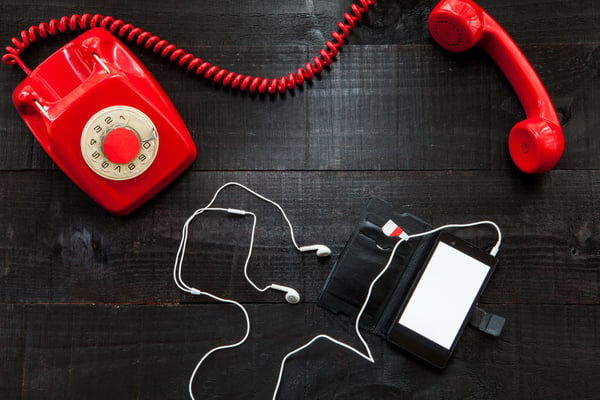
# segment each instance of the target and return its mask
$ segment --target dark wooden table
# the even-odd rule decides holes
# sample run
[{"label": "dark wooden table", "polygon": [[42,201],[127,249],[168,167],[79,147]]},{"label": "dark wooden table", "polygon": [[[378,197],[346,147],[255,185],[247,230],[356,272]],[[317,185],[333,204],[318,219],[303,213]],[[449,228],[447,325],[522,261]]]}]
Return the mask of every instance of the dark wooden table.
[{"label": "dark wooden table", "polygon": [[[0,399],[184,399],[189,376],[198,359],[212,347],[239,340],[245,325],[238,308],[180,292],[172,281],[172,267],[186,217],[206,204],[220,184],[238,180],[281,204],[295,225],[299,243],[327,243],[334,252],[326,261],[293,250],[282,218],[269,206],[235,188],[224,193],[218,205],[257,211],[259,222],[250,273],[261,286],[274,282],[298,288],[304,298],[300,305],[287,305],[280,293],[257,293],[243,278],[242,268],[249,238],[249,222],[207,214],[192,225],[183,276],[189,284],[221,296],[237,299],[247,306],[253,326],[244,346],[212,355],[200,369],[193,386],[196,399],[271,399],[281,357],[318,333],[328,333],[358,346],[352,324],[315,305],[321,288],[369,196],[378,196],[436,225],[492,219],[502,227],[505,238],[498,267],[481,301],[487,308],[508,318],[504,333],[496,339],[467,328],[446,370],[438,371],[396,349],[380,338],[366,333],[376,361],[374,365],[324,341],[288,361],[278,399],[597,399],[600,388],[600,213],[598,209],[600,174],[600,8],[596,1],[481,0],[480,4],[504,27],[534,66],[554,103],[566,136],[565,153],[553,172],[528,177],[514,167],[507,150],[508,131],[525,114],[506,78],[481,49],[453,56],[431,40],[425,22],[435,2],[381,0],[361,21],[332,65],[311,82],[286,95],[249,95],[202,80],[135,46],[129,45],[165,89],[191,132],[198,149],[197,161],[169,186],[129,216],[113,217],[98,206],[60,171],[33,138],[11,103],[11,93],[24,76],[17,67],[0,67]],[[246,74],[275,77],[291,72],[316,55],[350,5],[350,1],[149,1],[38,2],[6,0],[0,6],[0,38],[5,45],[24,28],[52,18],[86,12],[110,15],[135,24],[221,67]],[[64,35],[35,44],[23,57],[32,68],[74,35]],[[494,238],[486,229],[464,234],[484,243]]]}]

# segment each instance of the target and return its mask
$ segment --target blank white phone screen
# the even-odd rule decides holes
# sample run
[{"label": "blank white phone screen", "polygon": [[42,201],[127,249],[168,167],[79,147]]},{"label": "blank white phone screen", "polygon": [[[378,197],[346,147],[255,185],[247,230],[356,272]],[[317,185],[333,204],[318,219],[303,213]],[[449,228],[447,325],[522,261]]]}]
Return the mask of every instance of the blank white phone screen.
[{"label": "blank white phone screen", "polygon": [[405,308],[398,322],[407,328],[436,343],[445,348],[450,349],[490,269],[489,266],[443,242],[439,242]]}]

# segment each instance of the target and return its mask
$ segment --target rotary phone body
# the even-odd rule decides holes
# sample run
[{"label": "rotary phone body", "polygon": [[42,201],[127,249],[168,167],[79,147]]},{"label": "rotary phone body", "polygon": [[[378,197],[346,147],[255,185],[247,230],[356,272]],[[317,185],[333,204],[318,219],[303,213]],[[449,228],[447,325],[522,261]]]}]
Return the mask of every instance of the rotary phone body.
[{"label": "rotary phone body", "polygon": [[[19,66],[29,76],[14,90],[13,99],[18,111],[40,144],[61,169],[82,189],[102,206],[115,215],[127,215],[158,192],[194,161],[196,149],[182,120],[165,93],[147,70],[117,37],[144,47],[195,74],[236,90],[262,94],[291,91],[329,66],[351,31],[375,0],[360,0],[360,5],[352,4],[351,12],[344,15],[345,21],[337,24],[341,32],[332,32],[333,37],[312,61],[288,75],[273,79],[249,76],[224,70],[186,52],[150,33],[109,16],[84,14],[43,22],[21,32],[19,38],[14,38],[2,60],[5,64]],[[61,32],[90,29],[52,55],[33,71],[25,66],[19,55],[33,43]]]},{"label": "rotary phone body", "polygon": [[40,144],[62,170],[84,191],[112,214],[124,216],[153,196],[192,163],[196,156],[196,148],[180,116],[163,90],[143,65],[118,39],[105,29],[95,28],[82,34],[53,54],[28,75],[14,91],[13,100],[18,111]]}]

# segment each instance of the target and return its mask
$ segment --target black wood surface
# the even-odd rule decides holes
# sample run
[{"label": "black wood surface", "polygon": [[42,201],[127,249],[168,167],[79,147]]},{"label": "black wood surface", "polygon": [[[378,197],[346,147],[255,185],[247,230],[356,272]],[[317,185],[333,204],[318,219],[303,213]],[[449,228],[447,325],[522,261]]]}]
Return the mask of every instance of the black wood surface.
[{"label": "black wood surface", "polygon": [[[251,225],[249,221],[208,214],[192,224],[183,277],[193,286],[246,304],[253,324],[248,341],[239,348],[215,353],[200,369],[192,387],[197,399],[271,399],[282,356],[319,333],[327,333],[358,346],[351,322],[315,306],[320,290],[368,198],[375,195],[436,225],[490,219],[502,226],[504,238],[499,265],[482,298],[483,305],[508,319],[502,338],[491,338],[467,328],[446,370],[436,370],[366,333],[376,364],[323,341],[289,360],[277,399],[597,399],[600,392],[600,216],[598,209],[600,176],[600,3],[586,0],[479,1],[518,44],[540,76],[555,106],[565,133],[565,152],[554,171],[538,176],[525,176],[514,167],[507,151],[508,131],[525,115],[509,83],[485,52],[475,49],[460,56],[443,51],[430,38],[425,22],[435,2],[382,0],[361,20],[330,68],[293,93],[260,96],[241,93],[203,80],[133,45],[129,46],[159,81],[182,116],[198,148],[198,159],[172,184],[129,216],[114,218],[93,202],[55,166],[22,122],[11,101],[12,90],[25,77],[17,67],[0,66],[0,399],[186,399],[188,379],[197,361],[210,348],[238,340],[244,334],[244,318],[237,308],[180,292],[172,281],[172,267],[186,216],[207,203],[220,184],[238,180],[281,204],[290,217],[300,244],[325,243],[333,249],[332,257],[324,260],[294,251],[283,220],[272,208],[238,189],[225,191],[218,205],[255,210],[259,220],[250,273],[260,286],[274,282],[295,287],[304,296],[301,305],[289,306],[280,293],[258,293],[242,278]],[[33,24],[76,13],[98,13],[129,21],[223,68],[250,75],[277,77],[295,70],[317,54],[351,4],[348,0],[306,1],[154,1],[35,2],[6,0],[0,6],[0,39],[5,43]],[[33,44],[22,56],[32,68],[75,35],[67,34]],[[493,232],[483,228],[459,233],[482,247],[493,241]]]}]

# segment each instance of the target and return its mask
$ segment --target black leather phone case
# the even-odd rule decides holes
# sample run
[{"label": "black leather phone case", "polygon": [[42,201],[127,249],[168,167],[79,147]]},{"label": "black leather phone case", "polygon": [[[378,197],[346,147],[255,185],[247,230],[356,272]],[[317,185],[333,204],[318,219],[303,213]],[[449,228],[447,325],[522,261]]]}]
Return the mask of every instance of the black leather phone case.
[{"label": "black leather phone case", "polygon": [[[398,239],[389,237],[384,234],[381,228],[390,218],[409,234],[421,232],[430,229],[430,225],[409,213],[398,213],[394,211],[391,204],[373,196],[368,202],[362,212],[359,220],[330,274],[319,297],[318,304],[333,313],[345,315],[354,321],[366,297],[370,284],[385,266],[394,245]],[[398,310],[435,241],[437,235],[430,235],[425,237],[411,240],[401,245],[398,249],[388,270],[375,285],[368,305],[360,321],[360,327],[385,338],[390,326],[396,318]]]},{"label": "black leather phone case", "polygon": [[[386,236],[381,228],[390,218],[409,235],[426,231],[432,228],[428,223],[409,213],[399,213],[394,210],[391,204],[373,196],[368,202],[342,252],[334,265],[318,299],[318,304],[333,313],[345,316],[354,321],[364,302],[371,283],[384,267],[398,238]],[[386,339],[391,327],[395,324],[398,315],[415,280],[419,274],[437,241],[438,233],[408,240],[398,248],[389,268],[375,285],[368,305],[360,321],[360,327]],[[471,316],[470,324],[482,331],[494,336],[499,336],[504,325],[505,318],[489,313],[475,306]]]}]

